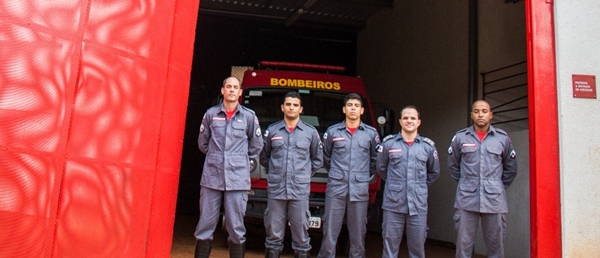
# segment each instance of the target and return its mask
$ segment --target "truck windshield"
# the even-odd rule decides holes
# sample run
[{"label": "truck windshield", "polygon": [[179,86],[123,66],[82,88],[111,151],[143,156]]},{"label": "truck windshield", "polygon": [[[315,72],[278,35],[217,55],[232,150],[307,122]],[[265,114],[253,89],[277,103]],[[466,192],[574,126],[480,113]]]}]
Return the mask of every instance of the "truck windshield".
[{"label": "truck windshield", "polygon": [[[314,126],[322,135],[328,127],[345,119],[345,117],[342,112],[343,102],[347,93],[328,92],[324,91],[298,90],[302,97],[303,112],[300,118],[305,122]],[[271,124],[284,118],[281,109],[281,104],[286,93],[291,90],[285,89],[261,88],[253,87],[244,90],[244,96],[243,105],[255,111],[260,123],[261,129],[265,130]],[[363,95],[363,100],[364,112],[361,119],[366,124],[371,125],[370,111],[366,102],[366,100]]]}]

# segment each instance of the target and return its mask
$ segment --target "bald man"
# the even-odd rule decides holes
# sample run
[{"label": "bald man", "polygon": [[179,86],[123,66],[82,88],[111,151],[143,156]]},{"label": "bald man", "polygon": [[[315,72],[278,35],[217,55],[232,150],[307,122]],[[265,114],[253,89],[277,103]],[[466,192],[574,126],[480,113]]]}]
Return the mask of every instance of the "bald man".
[{"label": "bald man", "polygon": [[195,258],[209,258],[211,250],[211,243],[215,229],[219,219],[220,209],[222,202],[224,207],[225,225],[228,235],[230,257],[241,258],[245,256],[245,234],[246,230],[243,221],[248,199],[247,192],[250,188],[250,159],[258,156],[263,146],[262,136],[257,117],[253,111],[239,104],[238,100],[243,91],[237,78],[229,77],[223,81],[221,92],[223,96],[223,102],[207,110],[202,120],[198,141],[199,148],[206,156],[200,183],[200,214],[195,233],[196,243]]},{"label": "bald man", "polygon": [[504,238],[506,230],[506,214],[508,210],[506,191],[517,175],[516,153],[506,132],[494,127],[490,123],[493,116],[489,103],[483,100],[473,102],[471,114],[474,125],[457,132],[453,138],[449,150],[448,167],[451,177],[458,181],[458,184],[454,206],[456,210],[454,215],[455,227],[457,231],[456,250],[456,258],[471,257],[479,220],[481,220],[484,239],[487,249],[487,257],[492,258],[504,257]]}]

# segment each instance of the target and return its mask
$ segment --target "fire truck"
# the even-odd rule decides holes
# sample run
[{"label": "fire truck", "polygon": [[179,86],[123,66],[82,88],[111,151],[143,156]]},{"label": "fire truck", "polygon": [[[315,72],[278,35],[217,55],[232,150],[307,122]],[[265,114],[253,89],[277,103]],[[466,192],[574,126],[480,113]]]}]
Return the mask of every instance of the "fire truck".
[{"label": "fire truck", "polygon": [[[246,70],[243,75],[242,86],[244,90],[243,98],[239,101],[245,106],[255,111],[263,131],[271,124],[284,118],[280,108],[284,95],[290,91],[298,91],[302,97],[303,112],[300,116],[301,120],[315,127],[322,136],[328,127],[345,119],[342,109],[344,97],[349,93],[356,93],[362,96],[364,105],[364,113],[362,117],[362,121],[379,129],[381,137],[393,129],[393,123],[384,123],[393,120],[391,111],[387,111],[387,118],[382,117],[378,118],[380,125],[376,125],[373,113],[373,109],[363,82],[361,78],[336,74],[344,71],[345,67],[337,66],[271,61],[261,61],[256,69]],[[247,224],[257,224],[262,225],[264,212],[267,206],[267,172],[256,159],[251,161],[251,188],[249,192],[247,210],[245,219]],[[321,218],[324,212],[326,185],[329,173],[322,167],[312,176],[309,203],[311,215],[309,226],[311,232],[321,232],[322,223]],[[380,209],[374,206],[380,186],[380,178],[376,175],[371,181],[369,191],[371,207],[369,214],[373,214]],[[345,244],[345,228],[341,233],[338,247]]]}]

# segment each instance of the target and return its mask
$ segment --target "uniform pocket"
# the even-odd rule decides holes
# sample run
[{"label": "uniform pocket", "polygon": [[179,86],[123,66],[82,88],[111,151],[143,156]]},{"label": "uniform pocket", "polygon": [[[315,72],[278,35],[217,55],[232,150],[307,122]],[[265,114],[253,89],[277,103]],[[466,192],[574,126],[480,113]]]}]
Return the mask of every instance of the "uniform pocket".
[{"label": "uniform pocket", "polygon": [[501,194],[503,190],[503,185],[490,184],[488,185],[484,185],[485,192],[489,194],[498,195],[496,194]]},{"label": "uniform pocket", "polygon": [[333,179],[340,180],[338,179],[343,179],[345,173],[337,169],[330,169],[328,172],[329,177]]},{"label": "uniform pocket", "polygon": [[395,166],[399,165],[401,163],[402,159],[402,152],[394,152],[389,154],[389,163]]},{"label": "uniform pocket", "polygon": [[272,140],[271,143],[271,156],[274,158],[280,158],[284,156],[284,153],[285,151],[283,147],[284,145],[284,141],[282,140]]},{"label": "uniform pocket", "polygon": [[384,198],[390,201],[391,202],[395,203],[399,201],[404,188],[404,186],[401,182],[397,181],[396,182],[392,181],[389,181],[386,185],[386,190],[384,193]]},{"label": "uniform pocket", "polygon": [[359,145],[361,151],[364,152],[369,152],[370,148],[370,141],[367,139],[362,139],[364,140],[360,140],[358,145]]},{"label": "uniform pocket", "polygon": [[461,148],[461,152],[463,156],[462,160],[467,164],[474,164],[478,161],[479,157],[478,153],[476,152],[477,148],[476,146],[464,146]]},{"label": "uniform pocket", "polygon": [[487,152],[492,155],[490,155],[490,156],[494,162],[498,162],[498,163],[502,162],[502,156],[503,150],[501,146],[488,146],[487,148]]},{"label": "uniform pocket", "polygon": [[298,154],[303,156],[304,155],[308,155],[310,146],[310,142],[308,141],[297,141],[296,144],[296,146],[298,150]]},{"label": "uniform pocket", "polygon": [[467,192],[472,193],[476,191],[477,189],[478,188],[476,184],[470,181],[461,181],[460,186],[459,186],[461,191],[463,192]]},{"label": "uniform pocket", "polygon": [[242,120],[233,120],[231,121],[233,130],[233,135],[237,137],[247,137],[246,131],[247,125],[246,121]]},{"label": "uniform pocket", "polygon": [[276,183],[281,181],[282,176],[278,173],[268,173],[267,180],[270,183]]}]

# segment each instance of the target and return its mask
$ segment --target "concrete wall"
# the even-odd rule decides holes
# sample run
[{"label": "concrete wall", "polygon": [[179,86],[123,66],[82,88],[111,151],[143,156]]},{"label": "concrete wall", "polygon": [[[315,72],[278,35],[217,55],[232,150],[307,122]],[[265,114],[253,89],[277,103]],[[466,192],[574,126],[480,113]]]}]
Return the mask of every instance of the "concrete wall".
[{"label": "concrete wall", "polygon": [[[419,130],[420,134],[428,137],[435,141],[440,154],[441,166],[445,168],[447,155],[444,155],[454,133],[467,125],[467,101],[468,1],[405,1],[399,0],[394,2],[394,8],[381,10],[374,16],[370,18],[367,28],[359,34],[357,65],[358,74],[364,79],[373,101],[386,103],[397,112],[405,105],[414,104],[420,109],[422,122]],[[453,212],[453,202],[456,184],[444,168],[440,177],[430,188],[429,238],[450,242],[454,241],[452,216]],[[400,127],[396,123],[396,131]]]},{"label": "concrete wall", "polygon": [[578,1],[555,1],[555,23],[557,62],[557,73],[560,151],[562,228],[563,250],[563,257],[596,257],[600,251],[600,212],[599,198],[600,194],[599,182],[600,162],[600,137],[598,133],[600,102],[597,98],[592,99],[574,98],[572,87],[572,74],[579,74],[599,76],[600,72],[600,53],[598,49],[600,42],[600,35],[598,28],[600,21],[600,3],[596,0],[580,0]]},{"label": "concrete wall", "polygon": [[[468,1],[417,1],[395,0],[393,9],[384,9],[371,18],[366,29],[359,33],[357,65],[358,74],[365,80],[372,99],[376,102],[386,103],[397,112],[404,106],[410,104],[416,105],[420,110],[422,122],[419,132],[435,141],[440,157],[442,176],[430,187],[429,238],[453,243],[456,238],[452,219],[456,182],[451,179],[446,168],[447,150],[451,139],[456,131],[467,126],[468,116]],[[524,61],[526,57],[524,8],[523,3],[507,4],[502,1],[479,1],[480,23],[480,70],[507,65],[513,62]],[[516,182],[509,190],[509,232],[507,246],[519,254],[509,253],[509,257],[527,257],[529,252],[528,165],[528,137],[526,131],[514,132],[509,130],[509,134],[519,140],[519,175]],[[479,240],[475,252],[484,253],[481,247]]]}]

